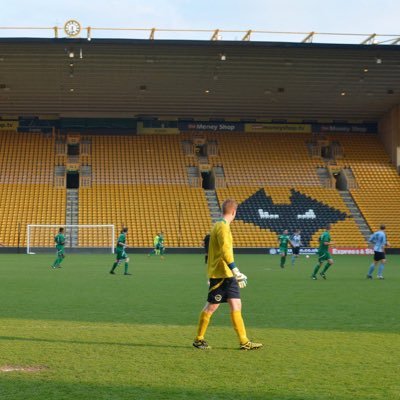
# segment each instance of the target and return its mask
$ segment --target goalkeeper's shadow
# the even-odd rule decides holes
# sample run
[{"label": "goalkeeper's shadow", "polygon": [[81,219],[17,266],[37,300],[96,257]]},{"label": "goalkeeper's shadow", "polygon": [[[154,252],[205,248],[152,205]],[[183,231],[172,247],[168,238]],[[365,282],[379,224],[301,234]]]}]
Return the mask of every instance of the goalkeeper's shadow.
[{"label": "goalkeeper's shadow", "polygon": [[67,344],[90,345],[106,345],[110,346],[133,347],[140,347],[171,348],[188,348],[187,345],[161,344],[152,343],[146,342],[115,342],[99,341],[77,340],[54,339],[44,338],[31,338],[27,337],[7,336],[0,336],[0,340],[9,341],[35,342],[44,343],[54,343]]}]

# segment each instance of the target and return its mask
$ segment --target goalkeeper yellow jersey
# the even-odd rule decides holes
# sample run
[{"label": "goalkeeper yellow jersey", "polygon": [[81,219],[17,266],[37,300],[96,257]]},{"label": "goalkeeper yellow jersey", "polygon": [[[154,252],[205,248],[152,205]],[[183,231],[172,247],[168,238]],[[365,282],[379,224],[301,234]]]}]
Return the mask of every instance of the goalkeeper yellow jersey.
[{"label": "goalkeeper yellow jersey", "polygon": [[228,278],[233,276],[232,270],[227,266],[233,262],[234,263],[232,233],[231,235],[230,225],[223,219],[216,222],[211,231],[208,255],[208,278]]}]

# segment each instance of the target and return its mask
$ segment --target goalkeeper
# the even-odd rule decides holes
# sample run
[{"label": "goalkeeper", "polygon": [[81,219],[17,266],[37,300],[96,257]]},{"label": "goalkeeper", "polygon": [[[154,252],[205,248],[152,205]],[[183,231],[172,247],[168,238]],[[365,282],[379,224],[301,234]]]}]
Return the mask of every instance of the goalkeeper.
[{"label": "goalkeeper", "polygon": [[149,256],[156,255],[160,255],[160,257],[163,261],[164,257],[165,251],[164,239],[164,235],[163,232],[159,232],[154,238],[153,242],[154,248],[148,255]]},{"label": "goalkeeper", "polygon": [[51,268],[55,269],[56,268],[61,268],[61,264],[65,257],[65,243],[64,228],[60,226],[58,234],[54,237],[54,240],[56,244],[55,246],[57,250],[57,257],[53,264],[52,263]]},{"label": "goalkeeper", "polygon": [[241,350],[254,350],[262,347],[262,343],[255,343],[250,341],[247,337],[245,328],[241,313],[242,304],[241,303],[239,287],[244,288],[247,283],[247,277],[239,271],[235,265],[233,253],[232,236],[230,228],[230,224],[235,218],[238,205],[235,200],[229,199],[222,204],[223,218],[217,221],[213,227],[210,237],[208,265],[209,289],[207,302],[200,315],[197,334],[193,343],[194,347],[204,350],[211,348],[204,339],[206,331],[212,315],[218,308],[221,303],[228,302],[230,307],[232,324],[239,338]]}]

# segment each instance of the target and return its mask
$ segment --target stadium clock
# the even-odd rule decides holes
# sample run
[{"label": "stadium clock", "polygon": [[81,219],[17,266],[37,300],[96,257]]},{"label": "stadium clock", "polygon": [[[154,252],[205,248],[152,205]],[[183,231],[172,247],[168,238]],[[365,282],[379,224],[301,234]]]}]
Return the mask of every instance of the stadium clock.
[{"label": "stadium clock", "polygon": [[64,30],[68,37],[74,37],[78,35],[81,31],[81,26],[79,22],[75,20],[68,20],[64,25]]}]

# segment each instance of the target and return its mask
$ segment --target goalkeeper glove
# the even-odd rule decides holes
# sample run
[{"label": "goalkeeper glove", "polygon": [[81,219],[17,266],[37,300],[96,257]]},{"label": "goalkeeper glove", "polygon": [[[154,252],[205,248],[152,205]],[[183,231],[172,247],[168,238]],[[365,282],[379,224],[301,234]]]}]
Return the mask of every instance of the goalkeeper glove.
[{"label": "goalkeeper glove", "polygon": [[243,288],[247,286],[247,276],[240,272],[238,268],[236,267],[232,269],[232,271],[237,281],[240,288]]}]

